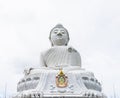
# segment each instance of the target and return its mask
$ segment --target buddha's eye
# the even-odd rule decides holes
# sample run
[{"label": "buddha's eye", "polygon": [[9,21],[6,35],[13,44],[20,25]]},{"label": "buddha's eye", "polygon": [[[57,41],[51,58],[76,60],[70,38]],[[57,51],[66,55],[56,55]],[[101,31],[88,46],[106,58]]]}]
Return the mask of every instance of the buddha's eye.
[{"label": "buddha's eye", "polygon": [[60,32],[63,34],[65,34],[65,32],[63,31]]},{"label": "buddha's eye", "polygon": [[57,34],[57,31],[54,31],[55,34]]}]

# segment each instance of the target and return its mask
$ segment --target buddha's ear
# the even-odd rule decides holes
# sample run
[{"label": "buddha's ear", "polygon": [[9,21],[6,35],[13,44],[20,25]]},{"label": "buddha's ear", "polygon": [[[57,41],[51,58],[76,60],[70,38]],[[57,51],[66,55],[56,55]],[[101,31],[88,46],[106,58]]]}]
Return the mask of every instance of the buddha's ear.
[{"label": "buddha's ear", "polygon": [[51,31],[49,35],[49,40],[51,40]]},{"label": "buddha's ear", "polygon": [[68,43],[70,39],[68,35]]},{"label": "buddha's ear", "polygon": [[53,43],[51,41],[51,46],[53,46]]},{"label": "buddha's ear", "polygon": [[53,46],[52,42],[51,41],[51,33],[50,31],[49,40],[50,41],[52,46]]},{"label": "buddha's ear", "polygon": [[50,42],[51,42],[51,40],[50,36],[48,37]]},{"label": "buddha's ear", "polygon": [[49,36],[49,39],[51,43],[51,46],[53,46],[53,44],[51,40],[51,36]]}]

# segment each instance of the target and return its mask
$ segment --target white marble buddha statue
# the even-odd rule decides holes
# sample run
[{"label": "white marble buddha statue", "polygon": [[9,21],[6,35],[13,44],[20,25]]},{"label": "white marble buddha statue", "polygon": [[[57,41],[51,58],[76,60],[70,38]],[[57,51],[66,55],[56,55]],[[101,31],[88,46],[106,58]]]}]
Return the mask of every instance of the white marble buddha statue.
[{"label": "white marble buddha statue", "polygon": [[41,65],[47,67],[64,67],[73,66],[77,66],[81,67],[81,59],[79,54],[73,47],[67,46],[69,41],[69,35],[67,29],[66,29],[60,24],[57,25],[52,29],[50,33],[49,38],[51,42],[52,48],[51,48],[45,52],[41,54]]},{"label": "white marble buddha statue", "polygon": [[69,35],[67,30],[60,24],[58,24],[51,30],[49,38],[51,42],[52,47],[43,53],[41,55],[41,67],[39,68],[28,68],[24,70],[24,77],[18,82],[17,89],[17,94],[12,98],[106,98],[106,96],[101,92],[102,88],[100,83],[96,78],[93,73],[81,68],[81,59],[79,54],[73,47],[67,46],[69,41]]}]

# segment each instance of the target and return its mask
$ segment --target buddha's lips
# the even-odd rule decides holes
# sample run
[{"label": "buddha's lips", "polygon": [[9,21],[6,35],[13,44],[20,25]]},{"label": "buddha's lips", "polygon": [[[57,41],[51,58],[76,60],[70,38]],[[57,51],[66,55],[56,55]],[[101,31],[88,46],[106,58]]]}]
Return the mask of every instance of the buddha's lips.
[{"label": "buddha's lips", "polygon": [[61,36],[57,36],[57,39],[62,39],[64,37]]}]

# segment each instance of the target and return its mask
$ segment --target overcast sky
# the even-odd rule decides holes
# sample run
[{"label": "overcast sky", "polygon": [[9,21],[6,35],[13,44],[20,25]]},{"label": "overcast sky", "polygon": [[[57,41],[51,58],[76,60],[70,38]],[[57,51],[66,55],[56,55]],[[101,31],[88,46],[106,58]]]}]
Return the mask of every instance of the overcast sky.
[{"label": "overcast sky", "polygon": [[7,94],[10,95],[16,92],[16,88],[17,82],[21,79],[23,75],[23,71],[26,66],[30,66],[35,67],[39,66],[40,51],[41,52],[51,47],[48,37],[50,31],[57,23],[61,23],[64,27],[68,29],[70,36],[70,40],[69,45],[73,47],[78,50],[81,55],[82,61],[82,67],[89,71],[93,71],[98,80],[102,83],[103,87],[103,92],[108,96],[113,96],[113,87],[115,90],[116,95],[120,97],[120,39],[120,0],[0,0],[0,79],[0,94],[2,98],[4,93],[5,87],[7,84]]}]

